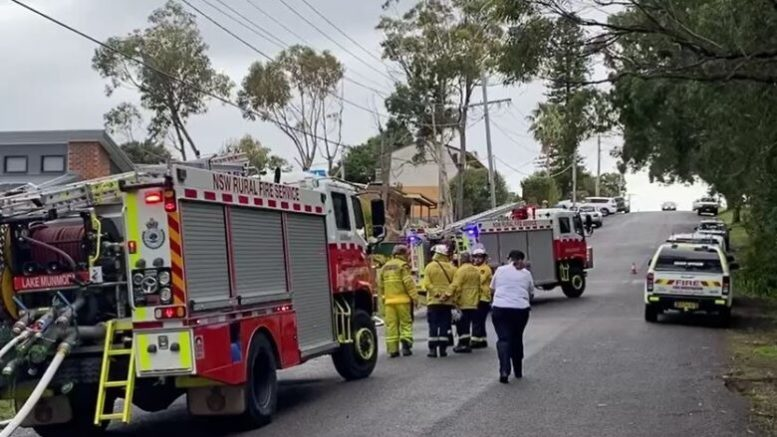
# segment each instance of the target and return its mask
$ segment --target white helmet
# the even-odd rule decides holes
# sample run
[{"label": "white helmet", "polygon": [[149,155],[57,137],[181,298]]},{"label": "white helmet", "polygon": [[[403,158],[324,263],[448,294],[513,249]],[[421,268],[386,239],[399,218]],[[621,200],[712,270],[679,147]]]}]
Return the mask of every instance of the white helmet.
[{"label": "white helmet", "polygon": [[485,249],[483,248],[477,248],[472,251],[472,255],[475,256],[484,256],[487,254]]},{"label": "white helmet", "polygon": [[432,247],[432,252],[435,253],[448,256],[448,248],[446,245],[442,244],[438,244]]}]

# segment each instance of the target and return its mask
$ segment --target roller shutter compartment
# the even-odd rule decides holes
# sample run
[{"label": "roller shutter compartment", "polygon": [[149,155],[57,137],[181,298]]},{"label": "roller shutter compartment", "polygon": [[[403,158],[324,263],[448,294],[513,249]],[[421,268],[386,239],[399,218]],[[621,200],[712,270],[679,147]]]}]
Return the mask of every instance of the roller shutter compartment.
[{"label": "roller shutter compartment", "polygon": [[230,211],[230,217],[232,240],[232,251],[234,256],[235,284],[235,291],[245,300],[267,298],[271,296],[286,293],[287,289],[282,232],[281,213],[274,211],[246,208],[232,207]]},{"label": "roller shutter compartment", "polygon": [[333,323],[332,298],[329,281],[326,232],[324,217],[320,216],[297,214],[287,214],[286,219],[287,238],[290,254],[291,286],[293,303],[297,317],[299,346],[303,356],[313,354],[334,346],[335,338]]},{"label": "roller shutter compartment", "polygon": [[204,309],[210,307],[216,307],[228,304],[229,298],[229,281],[224,212],[222,205],[182,201],[180,205],[186,286],[189,299],[195,301],[195,309]]}]

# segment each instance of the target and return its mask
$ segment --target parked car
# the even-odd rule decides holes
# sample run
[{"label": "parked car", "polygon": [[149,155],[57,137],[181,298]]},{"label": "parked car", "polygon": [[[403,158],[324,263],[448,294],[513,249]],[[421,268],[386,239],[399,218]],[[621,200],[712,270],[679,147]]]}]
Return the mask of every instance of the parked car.
[{"label": "parked car", "polygon": [[706,197],[699,199],[693,203],[693,209],[698,215],[707,214],[717,215],[719,210],[720,204],[718,200],[714,198],[710,197]]},{"label": "parked car", "polygon": [[618,207],[618,212],[629,213],[630,211],[630,202],[629,202],[623,197],[616,197],[614,198]]},{"label": "parked car", "polygon": [[568,209],[578,212],[582,217],[585,221],[585,216],[590,216],[592,223],[595,228],[600,228],[603,224],[602,213],[598,210],[596,206],[592,205],[584,204],[579,204],[576,206],[571,207]]},{"label": "parked car", "polygon": [[644,289],[645,321],[656,322],[659,314],[667,310],[673,310],[685,313],[702,311],[716,315],[720,323],[724,325],[729,321],[733,299],[733,291],[731,271],[738,269],[737,263],[729,262],[726,255],[719,247],[680,243],[664,243],[658,248],[649,265]]},{"label": "parked car", "polygon": [[618,212],[618,206],[617,202],[615,198],[609,197],[585,197],[585,204],[592,204],[601,212],[603,216],[607,216]]},{"label": "parked car", "polygon": [[661,209],[663,211],[676,211],[677,209],[677,205],[676,203],[671,201],[667,201],[662,204]]},{"label": "parked car", "polygon": [[717,219],[711,219],[707,220],[702,220],[695,230],[699,233],[704,234],[715,235],[719,236],[723,238],[725,242],[726,248],[728,248],[730,244],[730,239],[728,226],[723,222]]}]

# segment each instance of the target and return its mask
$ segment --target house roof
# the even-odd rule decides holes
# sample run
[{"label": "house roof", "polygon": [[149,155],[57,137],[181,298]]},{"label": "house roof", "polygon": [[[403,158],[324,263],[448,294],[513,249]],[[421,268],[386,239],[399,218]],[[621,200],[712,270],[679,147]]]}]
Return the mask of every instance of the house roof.
[{"label": "house roof", "polygon": [[0,132],[0,145],[11,145],[65,143],[84,141],[92,141],[97,142],[102,145],[112,162],[123,172],[134,170],[134,165],[129,158],[104,130],[48,130],[46,131],[8,131]]}]

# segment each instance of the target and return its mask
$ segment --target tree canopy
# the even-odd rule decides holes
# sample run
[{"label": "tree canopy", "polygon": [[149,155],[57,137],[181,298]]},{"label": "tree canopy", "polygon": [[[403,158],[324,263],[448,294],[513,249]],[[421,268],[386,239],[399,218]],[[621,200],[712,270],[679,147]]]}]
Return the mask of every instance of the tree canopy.
[{"label": "tree canopy", "polygon": [[271,149],[262,145],[260,141],[249,135],[245,135],[239,139],[230,139],[220,151],[220,155],[231,154],[245,154],[251,168],[251,173],[256,174],[261,174],[268,170],[273,170],[278,167],[286,171],[290,171],[290,165],[285,159],[271,153]]},{"label": "tree canopy", "polygon": [[[208,46],[203,40],[196,23],[195,17],[178,2],[168,1],[165,5],[152,12],[148,19],[150,27],[135,30],[123,37],[111,37],[104,43],[112,49],[101,47],[95,50],[91,66],[110,82],[104,90],[109,97],[118,87],[131,87],[139,92],[142,107],[152,112],[153,116],[148,126],[149,139],[156,142],[165,137],[170,129],[174,130],[177,141],[176,147],[184,161],[187,156],[187,145],[197,158],[201,154],[187,130],[186,123],[190,116],[205,113],[211,100],[210,93],[228,97],[233,85],[229,78],[214,69],[207,54]],[[122,54],[138,60],[143,60],[154,69],[128,60]]]},{"label": "tree canopy", "polygon": [[340,145],[330,122],[333,114],[341,114],[342,99],[338,97],[338,90],[344,75],[344,68],[334,55],[326,50],[320,53],[310,47],[295,45],[279,53],[274,60],[267,62],[253,62],[238,94],[238,101],[244,111],[245,117],[252,120],[259,118],[273,123],[291,140],[299,154],[295,161],[304,170],[308,170],[312,165],[316,157],[325,147],[331,171],[334,157]]},{"label": "tree canopy", "polygon": [[[464,173],[457,175],[450,182],[451,187],[455,187],[458,183],[461,176],[463,174],[464,198],[464,205],[462,205],[462,211],[465,217],[470,216],[491,209],[489,184],[488,177],[488,170],[484,168],[468,168]],[[511,197],[504,179],[498,172],[495,175],[495,184],[496,204],[501,205],[507,202]]]}]

